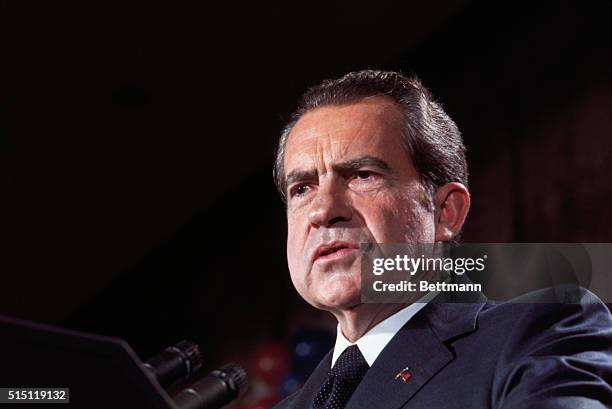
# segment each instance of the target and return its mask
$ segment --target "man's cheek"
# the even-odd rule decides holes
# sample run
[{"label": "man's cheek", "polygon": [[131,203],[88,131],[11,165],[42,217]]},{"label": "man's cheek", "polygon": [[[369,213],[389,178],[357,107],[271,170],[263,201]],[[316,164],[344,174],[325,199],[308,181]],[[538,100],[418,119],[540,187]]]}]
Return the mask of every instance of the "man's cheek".
[{"label": "man's cheek", "polygon": [[299,260],[292,251],[288,249],[287,255],[288,267],[293,280],[294,277],[297,278],[299,269]]},{"label": "man's cheek", "polygon": [[306,263],[304,263],[304,258],[301,250],[292,239],[288,239],[287,246],[287,260],[290,273],[295,285],[302,281],[305,275]]}]

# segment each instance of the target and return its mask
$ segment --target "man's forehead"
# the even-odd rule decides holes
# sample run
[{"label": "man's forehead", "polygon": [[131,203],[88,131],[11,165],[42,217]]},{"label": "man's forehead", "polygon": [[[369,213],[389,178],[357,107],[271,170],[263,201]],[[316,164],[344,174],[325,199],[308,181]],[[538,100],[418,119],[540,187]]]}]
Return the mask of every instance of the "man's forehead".
[{"label": "man's forehead", "polygon": [[394,103],[385,98],[376,97],[350,104],[321,107],[305,113],[294,126],[289,136],[285,149],[285,166],[297,165],[301,162],[309,162],[313,160],[339,160],[350,159],[350,156],[362,156],[367,153],[376,156],[388,154],[399,147],[401,143],[401,136],[402,118],[401,113]]}]

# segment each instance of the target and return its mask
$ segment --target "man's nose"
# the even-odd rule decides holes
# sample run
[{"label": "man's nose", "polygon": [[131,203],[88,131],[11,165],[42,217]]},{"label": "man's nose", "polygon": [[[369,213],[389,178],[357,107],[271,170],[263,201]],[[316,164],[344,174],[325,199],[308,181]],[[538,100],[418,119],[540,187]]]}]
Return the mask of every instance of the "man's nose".
[{"label": "man's nose", "polygon": [[350,221],[352,216],[352,209],[343,191],[330,186],[321,186],[316,193],[317,195],[311,206],[308,216],[311,224],[316,227],[330,227],[335,224],[342,221]]}]

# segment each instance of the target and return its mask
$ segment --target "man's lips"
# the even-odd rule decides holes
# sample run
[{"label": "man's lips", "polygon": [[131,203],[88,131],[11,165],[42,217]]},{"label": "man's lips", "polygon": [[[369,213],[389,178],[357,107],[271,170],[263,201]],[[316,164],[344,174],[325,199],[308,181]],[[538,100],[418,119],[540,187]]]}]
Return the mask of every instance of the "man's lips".
[{"label": "man's lips", "polygon": [[332,260],[341,258],[359,248],[357,244],[353,242],[339,241],[335,241],[330,243],[324,244],[319,246],[314,253],[313,259],[313,263],[317,261]]}]

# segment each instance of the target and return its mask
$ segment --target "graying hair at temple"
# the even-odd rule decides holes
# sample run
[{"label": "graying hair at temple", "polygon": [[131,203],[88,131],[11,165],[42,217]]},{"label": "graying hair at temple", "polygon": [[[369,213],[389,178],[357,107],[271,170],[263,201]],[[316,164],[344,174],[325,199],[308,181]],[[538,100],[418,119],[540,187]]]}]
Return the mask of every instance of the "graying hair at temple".
[{"label": "graying hair at temple", "polygon": [[431,197],[438,187],[450,182],[459,182],[468,187],[468,172],[463,141],[457,126],[416,77],[412,76],[408,77],[396,72],[387,71],[364,70],[350,73],[338,79],[327,80],[307,90],[280,136],[274,168],[274,180],[283,200],[287,200],[283,165],[286,142],[293,127],[302,116],[308,111],[325,106],[342,105],[353,103],[368,97],[380,96],[392,99],[402,110],[404,117],[403,139],[408,153],[421,177],[421,181]]}]

